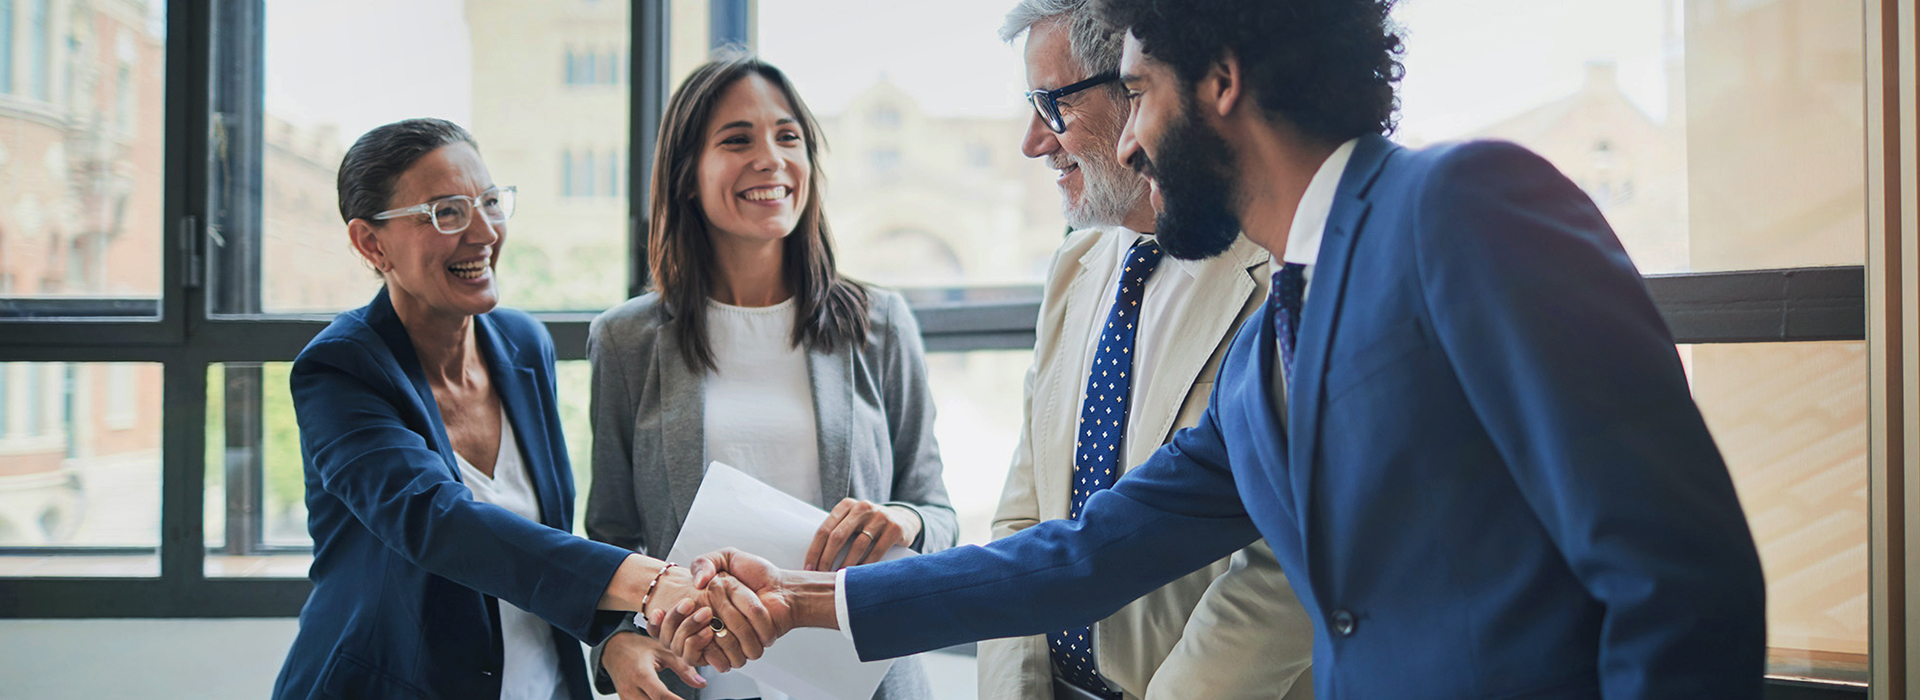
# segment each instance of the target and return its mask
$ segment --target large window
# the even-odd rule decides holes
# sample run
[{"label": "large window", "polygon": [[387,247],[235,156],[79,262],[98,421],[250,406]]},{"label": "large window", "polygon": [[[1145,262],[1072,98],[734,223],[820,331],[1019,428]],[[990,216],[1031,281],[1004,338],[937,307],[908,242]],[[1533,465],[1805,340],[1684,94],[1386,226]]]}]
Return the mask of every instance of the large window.
[{"label": "large window", "polygon": [[[1407,30],[1401,118],[1394,139],[1410,147],[1476,137],[1516,141],[1545,156],[1598,203],[1636,264],[1646,274],[1861,264],[1867,251],[1864,5],[1807,0],[1732,3],[1725,0],[1457,0],[1400,3],[1395,15]],[[1005,293],[1032,295],[1064,228],[1049,170],[1018,152],[1032,112],[1019,97],[1025,87],[1020,52],[994,38],[1009,3],[935,7],[875,0],[831,0],[809,4],[766,3],[759,6],[760,53],[787,71],[823,123],[831,150],[821,161],[833,184],[826,203],[849,273],[936,301],[950,288],[1012,285]],[[1867,649],[1866,382],[1863,343],[1699,346],[1689,348],[1696,390],[1741,489],[1765,563],[1771,592],[1772,668],[1782,674],[1864,682]],[[947,447],[947,479],[962,514],[992,513],[1018,426],[1007,400],[1026,365],[968,356],[933,361],[943,420],[970,424],[967,443]],[[943,26],[943,32],[870,32],[859,42],[819,42],[816,37],[846,30],[849,16],[876,27]],[[1007,387],[1007,394],[963,391],[962,386]]]},{"label": "large window", "polygon": [[163,113],[162,104],[165,34],[157,20],[166,7],[163,1],[82,2],[47,0],[0,0],[0,316],[56,316],[153,315],[161,286]]},{"label": "large window", "polygon": [[[501,262],[505,304],[536,312],[557,339],[562,411],[581,494],[588,490],[586,322],[644,286],[645,193],[664,96],[717,45],[746,44],[788,72],[825,127],[826,204],[846,273],[906,292],[926,334],[949,489],[967,542],[984,541],[1016,437],[1040,281],[1065,229],[1051,171],[1018,151],[1030,118],[1020,50],[995,38],[1007,2],[928,5],[877,0],[568,0],[543,4],[506,0],[0,0],[0,616],[292,616],[308,590],[303,474],[286,378],[293,357],[335,312],[365,304],[380,282],[351,251],[335,204],[334,177],[344,151],[366,129],[407,116],[442,116],[469,127],[496,182],[520,187]],[[1728,461],[1760,547],[1768,583],[1773,672],[1860,683],[1870,656],[1872,429],[1867,382],[1877,344],[1866,340],[1867,241],[1886,179],[1868,170],[1877,136],[1870,68],[1905,47],[1871,43],[1883,0],[1406,0],[1395,13],[1408,29],[1399,141],[1412,147],[1459,138],[1509,138],[1545,155],[1600,203],[1681,341],[1697,398]]]},{"label": "large window", "polygon": [[153,576],[159,574],[161,446],[161,374],[159,365],[116,363],[0,362],[0,553],[0,576]]},{"label": "large window", "polygon": [[[226,228],[261,228],[259,249],[233,262],[240,268],[257,264],[258,300],[247,299],[249,289],[216,301],[216,312],[329,313],[367,303],[379,281],[352,252],[336,204],[334,176],[346,148],[365,131],[384,123],[415,116],[444,117],[471,130],[496,184],[518,186],[518,207],[500,257],[506,304],[523,309],[598,311],[626,297],[628,212],[616,189],[624,180],[616,154],[629,148],[628,91],[608,81],[616,53],[606,48],[626,44],[629,9],[619,2],[524,3],[507,0],[342,1],[264,0],[265,140],[257,154],[238,149],[228,167],[238,173],[257,168],[264,181],[257,204],[245,188],[234,191]],[[565,53],[577,67],[559,75],[550,69],[552,57]],[[355,49],[341,51],[337,37],[356,35]],[[570,89],[582,76],[601,89]],[[248,269],[231,271],[245,281]]]},{"label": "large window", "polygon": [[[1824,1],[1616,0],[1544,4],[1520,0],[1468,0],[1460,2],[1403,4],[1396,13],[1409,29],[1399,140],[1412,145],[1466,138],[1514,140],[1547,157],[1598,203],[1638,267],[1645,273],[1847,265],[1865,261],[1867,230],[1864,6]],[[1693,387],[1736,480],[1768,575],[1771,669],[1782,674],[1865,682],[1868,639],[1867,408],[1865,346],[1858,342],[1779,345],[1701,345],[1690,348]]]}]

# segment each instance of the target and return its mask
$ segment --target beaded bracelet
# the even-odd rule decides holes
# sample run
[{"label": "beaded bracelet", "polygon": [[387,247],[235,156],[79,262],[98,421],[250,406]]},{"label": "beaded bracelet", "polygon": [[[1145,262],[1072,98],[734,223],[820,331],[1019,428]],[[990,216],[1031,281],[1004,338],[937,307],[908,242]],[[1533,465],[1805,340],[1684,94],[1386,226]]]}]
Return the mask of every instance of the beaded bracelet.
[{"label": "beaded bracelet", "polygon": [[650,600],[659,582],[667,573],[671,569],[677,566],[677,564],[667,563],[656,575],[650,582],[647,590],[643,596],[640,607],[640,615],[644,618],[648,617]]}]

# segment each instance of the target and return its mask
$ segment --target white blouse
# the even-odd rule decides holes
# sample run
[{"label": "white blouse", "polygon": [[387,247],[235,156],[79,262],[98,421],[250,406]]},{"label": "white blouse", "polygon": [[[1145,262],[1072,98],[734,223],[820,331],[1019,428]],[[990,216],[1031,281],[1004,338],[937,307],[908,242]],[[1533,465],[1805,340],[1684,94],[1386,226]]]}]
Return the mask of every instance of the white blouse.
[{"label": "white blouse", "polygon": [[[752,308],[709,302],[708,332],[718,368],[704,378],[704,440],[707,459],[724,463],[808,503],[819,503],[821,486],[817,429],[807,351],[790,343],[795,321],[795,302],[791,299],[771,307]],[[709,667],[699,669],[710,685],[699,693],[700,700],[730,700],[744,698],[783,700],[788,697],[739,673],[719,674]]]},{"label": "white blouse", "polygon": [[[543,619],[505,601],[498,601],[504,653],[501,700],[552,700],[566,696],[551,625]],[[514,431],[502,406],[501,438],[493,476],[489,477],[456,452],[455,457],[463,480],[476,501],[496,505],[535,522],[540,522],[540,505],[518,447]]]}]

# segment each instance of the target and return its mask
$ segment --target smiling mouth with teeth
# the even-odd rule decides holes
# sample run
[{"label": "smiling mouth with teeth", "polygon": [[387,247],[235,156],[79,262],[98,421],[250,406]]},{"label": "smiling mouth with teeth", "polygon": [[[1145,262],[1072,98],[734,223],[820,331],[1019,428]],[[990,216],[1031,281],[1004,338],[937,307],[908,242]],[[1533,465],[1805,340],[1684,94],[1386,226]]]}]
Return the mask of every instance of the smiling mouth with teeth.
[{"label": "smiling mouth with teeth", "polygon": [[772,201],[786,197],[790,190],[787,186],[774,186],[772,187],[754,189],[745,192],[740,196],[750,201]]},{"label": "smiling mouth with teeth", "polygon": [[457,277],[468,280],[477,279],[485,273],[488,267],[487,260],[477,260],[469,262],[457,263],[447,267],[450,273]]}]

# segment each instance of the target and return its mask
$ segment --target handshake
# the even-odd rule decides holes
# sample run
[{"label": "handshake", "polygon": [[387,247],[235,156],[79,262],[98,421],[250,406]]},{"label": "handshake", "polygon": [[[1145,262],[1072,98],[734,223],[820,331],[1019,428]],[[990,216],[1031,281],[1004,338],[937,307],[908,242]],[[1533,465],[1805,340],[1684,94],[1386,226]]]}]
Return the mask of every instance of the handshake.
[{"label": "handshake", "polygon": [[837,628],[833,569],[878,561],[894,546],[912,542],[920,527],[917,515],[898,507],[847,499],[836,507],[816,533],[806,559],[806,571],[782,570],[760,557],[730,547],[698,558],[688,568],[670,567],[646,585],[650,592],[638,597],[649,635],[621,631],[606,642],[600,662],[623,700],[681,700],[660,682],[659,672],[671,670],[696,689],[707,685],[693,667],[705,664],[725,673],[763,655],[767,647],[796,627]]},{"label": "handshake", "polygon": [[796,627],[837,628],[833,573],[782,570],[759,557],[731,548],[701,556],[689,568],[671,567],[663,572],[644,612],[650,636],[632,632],[619,632],[608,640],[600,660],[623,700],[682,700],[666,688],[657,674],[670,669],[695,689],[707,685],[693,667],[705,664],[725,673],[763,655],[767,647]]}]

